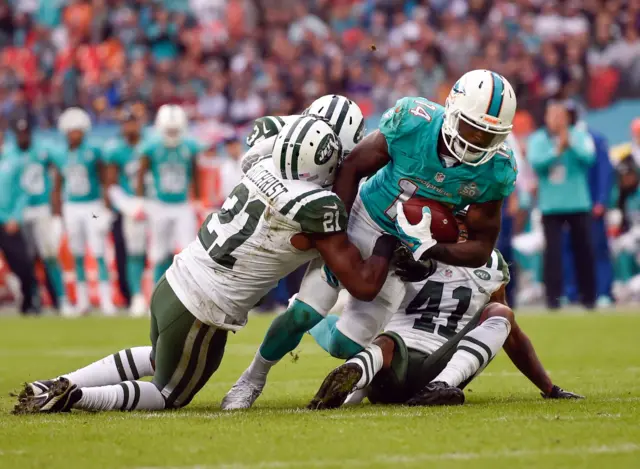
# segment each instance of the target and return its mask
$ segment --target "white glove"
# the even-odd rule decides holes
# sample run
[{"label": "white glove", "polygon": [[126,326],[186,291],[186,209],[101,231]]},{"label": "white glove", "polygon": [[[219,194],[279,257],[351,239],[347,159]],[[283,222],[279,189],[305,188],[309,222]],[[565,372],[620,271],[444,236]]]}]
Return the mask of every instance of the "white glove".
[{"label": "white glove", "polygon": [[141,221],[145,219],[147,215],[146,212],[146,207],[144,198],[140,197],[132,197],[129,203],[126,208],[126,216],[132,218],[137,221]]},{"label": "white glove", "polygon": [[423,207],[422,211],[423,215],[422,219],[417,225],[412,225],[407,219],[404,213],[402,203],[398,201],[397,210],[396,226],[398,230],[398,234],[400,238],[411,251],[415,260],[418,261],[427,250],[434,246],[437,242],[433,239],[430,228],[432,218],[429,207]]}]

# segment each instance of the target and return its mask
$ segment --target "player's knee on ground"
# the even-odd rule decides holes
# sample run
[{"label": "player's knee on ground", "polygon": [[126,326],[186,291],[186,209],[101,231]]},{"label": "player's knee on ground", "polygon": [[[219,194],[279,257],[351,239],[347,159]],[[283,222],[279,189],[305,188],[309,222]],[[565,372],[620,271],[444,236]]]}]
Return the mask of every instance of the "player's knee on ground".
[{"label": "player's knee on ground", "polygon": [[402,338],[397,334],[393,332],[387,332],[380,334],[373,342],[383,350],[383,367],[378,373],[372,382],[368,389],[368,397],[371,403],[383,403],[388,404],[405,402],[408,397],[406,391],[406,384],[409,356],[408,349]]},{"label": "player's knee on ground", "polygon": [[347,359],[353,356],[363,350],[363,347],[347,337],[336,328],[334,328],[331,334],[328,350],[332,357],[343,359]]}]

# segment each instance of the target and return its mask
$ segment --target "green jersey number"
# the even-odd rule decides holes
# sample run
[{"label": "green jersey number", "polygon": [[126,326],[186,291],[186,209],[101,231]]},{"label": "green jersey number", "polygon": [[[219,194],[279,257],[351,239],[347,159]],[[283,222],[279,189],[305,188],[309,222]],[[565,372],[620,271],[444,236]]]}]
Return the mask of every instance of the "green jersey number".
[{"label": "green jersey number", "polygon": [[256,200],[249,202],[249,189],[242,183],[235,187],[217,214],[211,214],[203,224],[198,236],[203,246],[214,261],[220,265],[232,270],[237,260],[231,253],[245,242],[255,231],[266,206],[262,201]]},{"label": "green jersey number", "polygon": [[421,316],[415,320],[413,328],[431,333],[434,333],[438,324],[437,334],[448,339],[455,335],[457,326],[463,316],[470,306],[473,292],[470,288],[464,286],[460,286],[454,289],[452,293],[452,299],[457,300],[456,307],[446,320],[446,326],[444,323],[445,319],[437,320],[441,313],[440,309],[443,298],[444,283],[429,280],[414,299],[408,306],[406,310],[406,314],[421,314]]}]

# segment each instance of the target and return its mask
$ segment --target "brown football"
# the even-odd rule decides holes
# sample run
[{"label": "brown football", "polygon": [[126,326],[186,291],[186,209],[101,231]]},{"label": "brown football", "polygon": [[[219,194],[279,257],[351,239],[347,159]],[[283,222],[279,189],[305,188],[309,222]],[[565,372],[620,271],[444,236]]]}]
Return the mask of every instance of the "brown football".
[{"label": "brown football", "polygon": [[422,218],[422,208],[426,206],[430,209],[432,218],[431,225],[431,232],[435,240],[440,243],[457,243],[459,234],[458,225],[451,209],[439,202],[421,197],[415,197],[403,203],[404,211],[408,221],[412,224],[418,224]]}]

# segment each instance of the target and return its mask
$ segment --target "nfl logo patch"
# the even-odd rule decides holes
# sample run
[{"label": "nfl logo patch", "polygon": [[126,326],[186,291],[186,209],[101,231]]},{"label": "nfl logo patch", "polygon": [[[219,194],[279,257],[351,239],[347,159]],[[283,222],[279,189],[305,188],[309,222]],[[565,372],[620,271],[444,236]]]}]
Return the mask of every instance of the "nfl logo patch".
[{"label": "nfl logo patch", "polygon": [[445,277],[447,278],[451,278],[453,273],[451,269],[446,269],[444,273]]},{"label": "nfl logo patch", "polygon": [[445,176],[443,173],[439,172],[435,174],[435,181],[439,183],[441,183],[445,180]]}]

